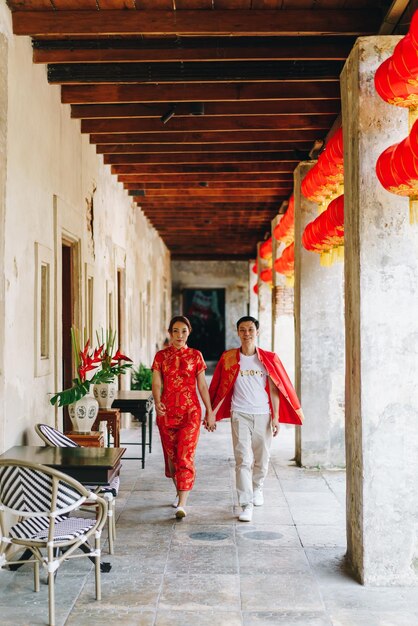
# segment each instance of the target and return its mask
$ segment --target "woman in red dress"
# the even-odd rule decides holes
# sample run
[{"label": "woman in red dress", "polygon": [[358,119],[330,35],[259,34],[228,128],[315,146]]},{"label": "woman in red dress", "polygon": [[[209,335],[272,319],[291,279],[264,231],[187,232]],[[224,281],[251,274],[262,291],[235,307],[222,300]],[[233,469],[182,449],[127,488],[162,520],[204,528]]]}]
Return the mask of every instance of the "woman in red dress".
[{"label": "woman in red dress", "polygon": [[205,427],[211,431],[215,429],[215,417],[213,416],[205,374],[206,365],[200,352],[187,346],[187,340],[191,330],[191,325],[187,317],[177,316],[170,321],[168,332],[171,340],[170,346],[156,353],[153,364],[152,390],[157,414],[157,424],[160,432],[165,462],[165,475],[173,480],[176,487],[178,498],[175,503],[176,508],[175,517],[180,519],[186,516],[185,507],[188,495],[194,484],[195,474],[194,457],[200,431],[201,419],[201,409],[197,393],[196,385],[207,412]]}]

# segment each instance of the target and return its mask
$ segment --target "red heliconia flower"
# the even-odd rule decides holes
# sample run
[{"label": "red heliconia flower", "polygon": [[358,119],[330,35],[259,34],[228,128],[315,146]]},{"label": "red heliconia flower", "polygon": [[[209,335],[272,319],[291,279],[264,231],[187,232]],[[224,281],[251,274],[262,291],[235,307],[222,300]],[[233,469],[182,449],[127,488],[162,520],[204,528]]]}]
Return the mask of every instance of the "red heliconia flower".
[{"label": "red heliconia flower", "polygon": [[133,360],[120,352],[120,350],[119,348],[113,357],[112,356],[112,361],[117,362],[122,361],[120,360],[131,361]]}]

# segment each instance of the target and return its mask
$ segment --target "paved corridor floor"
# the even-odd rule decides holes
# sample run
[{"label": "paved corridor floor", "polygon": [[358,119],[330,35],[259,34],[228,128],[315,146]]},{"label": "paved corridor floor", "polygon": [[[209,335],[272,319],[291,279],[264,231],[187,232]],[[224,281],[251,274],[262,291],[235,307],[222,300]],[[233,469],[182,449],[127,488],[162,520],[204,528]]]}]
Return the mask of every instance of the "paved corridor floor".
[{"label": "paved corridor floor", "polygon": [[[353,581],[344,571],[343,558],[345,550],[344,473],[311,471],[296,468],[290,459],[293,452],[293,429],[285,426],[273,444],[271,464],[265,487],[265,506],[256,508],[252,523],[238,523],[229,422],[223,422],[214,435],[202,430],[197,457],[197,480],[189,501],[187,518],[177,522],[172,515],[173,486],[163,475],[162,456],[156,430],[154,448],[143,471],[137,461],[124,461],[118,505],[117,538],[114,557],[103,556],[113,564],[111,572],[102,576],[102,602],[94,601],[94,578],[89,561],[82,559],[66,564],[59,570],[56,583],[57,626],[100,626],[104,625],[153,626],[418,626],[418,588],[365,588]],[[35,626],[47,623],[47,586],[43,583],[39,595],[32,591],[32,570],[26,567],[15,573],[4,570],[0,572],[0,624],[10,626]],[[137,437],[137,430],[129,430],[122,438]]]}]

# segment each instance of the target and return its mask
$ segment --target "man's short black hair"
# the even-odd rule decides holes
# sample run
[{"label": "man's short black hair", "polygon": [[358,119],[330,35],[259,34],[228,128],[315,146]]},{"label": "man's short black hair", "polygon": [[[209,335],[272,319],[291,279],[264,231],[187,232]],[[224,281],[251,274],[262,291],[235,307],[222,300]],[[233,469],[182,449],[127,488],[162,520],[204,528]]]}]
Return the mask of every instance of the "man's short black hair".
[{"label": "man's short black hair", "polygon": [[255,318],[251,316],[243,316],[238,320],[236,324],[237,330],[239,330],[239,328],[240,324],[246,322],[250,322],[254,323],[255,326],[258,331],[259,327],[259,321]]}]

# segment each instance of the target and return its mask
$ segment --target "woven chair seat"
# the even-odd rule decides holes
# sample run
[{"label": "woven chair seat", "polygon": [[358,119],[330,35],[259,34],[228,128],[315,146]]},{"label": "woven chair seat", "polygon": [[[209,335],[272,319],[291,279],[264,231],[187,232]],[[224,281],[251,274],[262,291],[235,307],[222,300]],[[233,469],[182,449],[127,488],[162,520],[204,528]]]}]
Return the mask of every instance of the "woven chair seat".
[{"label": "woven chair seat", "polygon": [[[16,524],[10,529],[9,534],[13,538],[22,540],[29,539],[33,540],[36,539],[44,543],[48,538],[49,518],[30,518]],[[95,525],[95,520],[86,518],[71,517],[67,517],[55,523],[54,532],[54,541],[58,542],[71,540],[84,534]]]}]

